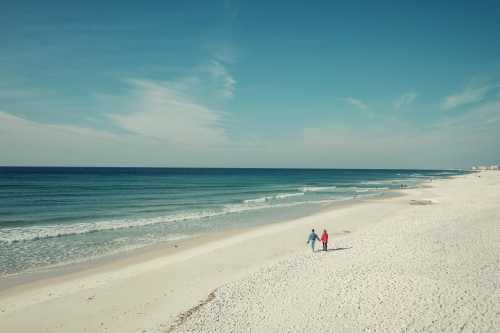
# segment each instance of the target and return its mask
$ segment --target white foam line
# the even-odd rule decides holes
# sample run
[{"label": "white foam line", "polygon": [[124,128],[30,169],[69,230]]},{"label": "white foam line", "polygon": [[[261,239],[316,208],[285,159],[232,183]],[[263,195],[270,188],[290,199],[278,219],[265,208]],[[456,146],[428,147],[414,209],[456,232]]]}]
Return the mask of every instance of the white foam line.
[{"label": "white foam line", "polygon": [[24,227],[2,228],[0,231],[0,242],[9,243],[13,243],[25,241],[32,241],[60,237],[85,234],[97,232],[131,228],[164,223],[171,223],[190,220],[197,220],[225,215],[233,213],[272,208],[288,207],[307,204],[316,204],[335,201],[338,200],[319,200],[315,201],[305,201],[277,204],[249,205],[248,203],[227,205],[220,210],[176,214],[174,215],[143,219],[99,221],[90,223],[64,224]]},{"label": "white foam line", "polygon": [[336,186],[306,186],[302,188],[302,192],[318,192],[327,191],[331,191],[336,189]]}]

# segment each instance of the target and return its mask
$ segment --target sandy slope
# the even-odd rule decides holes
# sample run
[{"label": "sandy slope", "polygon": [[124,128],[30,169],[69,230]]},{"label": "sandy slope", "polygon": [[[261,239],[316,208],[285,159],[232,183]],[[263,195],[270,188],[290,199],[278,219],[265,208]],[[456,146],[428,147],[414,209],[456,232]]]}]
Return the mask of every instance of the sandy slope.
[{"label": "sandy slope", "polygon": [[481,179],[474,175],[443,183],[436,188],[415,191],[412,196],[431,200],[432,205],[409,205],[381,222],[342,239],[336,246],[349,249],[321,253],[297,255],[270,265],[247,277],[216,290],[212,301],[190,316],[186,322],[177,327],[178,331],[228,332],[243,331],[265,332],[306,331],[361,332],[402,332],[500,332],[500,172],[481,173]]},{"label": "sandy slope", "polygon": [[[301,331],[318,329],[338,332],[361,331],[482,331],[500,331],[499,291],[500,271],[500,173],[489,172],[433,183],[433,187],[407,191],[407,196],[382,200],[375,200],[323,212],[300,220],[263,227],[241,234],[228,234],[221,239],[166,255],[158,252],[137,262],[124,262],[74,275],[59,277],[0,293],[0,332],[163,332],[172,330],[183,331]],[[312,254],[305,244],[308,231],[312,227],[329,229],[335,247],[346,249]]]}]

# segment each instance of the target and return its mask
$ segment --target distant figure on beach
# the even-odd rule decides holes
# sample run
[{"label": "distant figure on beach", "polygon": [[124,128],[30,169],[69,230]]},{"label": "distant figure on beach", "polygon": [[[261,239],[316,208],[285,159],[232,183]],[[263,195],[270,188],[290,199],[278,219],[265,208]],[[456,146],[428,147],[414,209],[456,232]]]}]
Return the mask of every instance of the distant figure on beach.
[{"label": "distant figure on beach", "polygon": [[321,238],[322,243],[323,247],[323,251],[327,251],[328,249],[327,250],[328,244],[328,236],[329,238],[327,231],[328,230],[323,230],[323,232]]},{"label": "distant figure on beach", "polygon": [[315,242],[316,240],[320,240],[317,234],[316,234],[314,229],[313,228],[308,238],[307,244],[311,243],[311,248],[314,253],[315,250]]}]

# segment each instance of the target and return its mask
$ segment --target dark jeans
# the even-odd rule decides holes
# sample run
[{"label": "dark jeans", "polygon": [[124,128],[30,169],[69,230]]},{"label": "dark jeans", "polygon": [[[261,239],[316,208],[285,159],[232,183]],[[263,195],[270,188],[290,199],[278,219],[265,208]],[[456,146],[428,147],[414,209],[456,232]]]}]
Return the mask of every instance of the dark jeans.
[{"label": "dark jeans", "polygon": [[322,245],[323,243],[323,251],[327,251],[327,242],[323,242]]}]

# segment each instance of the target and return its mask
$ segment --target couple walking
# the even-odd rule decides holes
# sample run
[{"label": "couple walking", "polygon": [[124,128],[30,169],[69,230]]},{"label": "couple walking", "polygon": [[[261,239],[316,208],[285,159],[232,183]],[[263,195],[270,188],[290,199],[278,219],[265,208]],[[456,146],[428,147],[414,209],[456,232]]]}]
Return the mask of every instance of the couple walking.
[{"label": "couple walking", "polygon": [[327,251],[328,241],[328,235],[327,230],[323,230],[323,232],[321,237],[320,239],[313,228],[308,238],[307,244],[311,244],[311,248],[314,253],[315,249],[315,241],[317,240],[321,240],[323,247],[323,251]]}]

